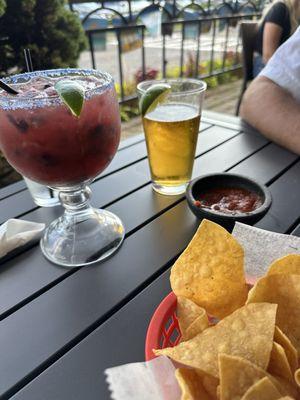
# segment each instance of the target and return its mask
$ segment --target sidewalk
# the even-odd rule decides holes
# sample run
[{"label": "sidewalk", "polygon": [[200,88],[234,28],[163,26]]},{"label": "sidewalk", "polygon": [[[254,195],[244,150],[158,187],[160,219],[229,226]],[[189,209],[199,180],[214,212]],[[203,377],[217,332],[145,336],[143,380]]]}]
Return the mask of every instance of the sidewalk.
[{"label": "sidewalk", "polygon": [[[119,77],[118,56],[118,47],[115,35],[111,34],[108,38],[105,51],[95,51],[95,55],[96,68],[110,73],[114,78],[115,82],[120,83]],[[145,61],[147,67],[161,70],[162,64],[162,36],[156,39],[149,37],[145,37]],[[179,68],[182,42],[182,35],[176,32],[170,37],[166,36],[165,49],[168,69]],[[135,74],[141,67],[141,49],[139,48],[122,54],[122,64],[124,80],[130,82]],[[200,48],[200,62],[210,60],[212,49],[212,32],[201,35]],[[214,51],[214,60],[222,60],[226,37],[224,31],[215,36]],[[197,41],[187,38],[184,42],[184,55],[183,64],[186,65],[190,54],[196,55],[197,45]],[[237,40],[238,36],[236,28],[230,28],[229,33],[227,47],[227,52],[235,52],[237,48]],[[89,51],[83,51],[80,56],[79,65],[82,68],[91,68],[91,55]]]}]

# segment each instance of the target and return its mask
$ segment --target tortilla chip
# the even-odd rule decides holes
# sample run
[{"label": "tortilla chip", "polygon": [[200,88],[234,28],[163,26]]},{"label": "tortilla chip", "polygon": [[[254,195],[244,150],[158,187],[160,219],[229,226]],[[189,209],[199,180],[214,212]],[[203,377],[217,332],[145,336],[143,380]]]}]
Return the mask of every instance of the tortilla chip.
[{"label": "tortilla chip", "polygon": [[267,373],[263,369],[248,361],[240,357],[227,355],[225,354],[220,354],[219,357],[220,381],[220,400],[239,400],[253,384],[267,376]]},{"label": "tortilla chip", "polygon": [[281,345],[284,349],[291,368],[293,374],[298,367],[298,358],[297,351],[287,336],[276,326],[275,325],[274,340],[274,341]]},{"label": "tortilla chip", "polygon": [[264,377],[268,377],[282,396],[289,395],[294,395],[297,393],[295,387],[278,377],[274,377],[263,369],[252,363],[240,357],[235,356],[231,356],[224,354],[220,354],[219,357],[220,379],[220,384],[221,400],[237,400],[242,398],[242,397],[251,386]]},{"label": "tortilla chip", "polygon": [[295,399],[289,396],[284,396],[286,397],[282,397],[278,400],[295,400]]},{"label": "tortilla chip", "polygon": [[280,392],[276,389],[275,385],[272,382],[268,377],[265,377],[253,384],[242,397],[242,400],[276,400],[280,398],[281,396]]},{"label": "tortilla chip", "polygon": [[299,388],[300,386],[300,368],[296,370],[294,374],[294,378],[296,383]]},{"label": "tortilla chip", "polygon": [[219,396],[217,394],[217,390],[219,386],[219,379],[216,378],[211,376],[211,375],[203,373],[201,373],[203,386],[207,393],[208,393],[212,400],[218,400],[219,398]]},{"label": "tortilla chip", "polygon": [[205,310],[201,307],[200,307],[190,300],[180,296],[177,299],[177,316],[182,337],[181,339],[182,341],[189,340],[197,334],[201,332],[209,326],[208,318]]},{"label": "tortilla chip", "polygon": [[180,343],[177,347],[154,350],[155,355],[165,355],[182,364],[198,369],[207,373],[216,378],[219,378],[218,361],[218,354],[223,353],[236,355],[244,358],[265,369],[266,369],[269,362],[270,354],[272,349],[277,305],[265,303],[250,304],[239,309],[232,314],[220,321],[218,324],[207,329],[192,339],[188,341]]},{"label": "tortilla chip", "polygon": [[198,334],[202,332],[209,327],[209,323],[207,315],[204,309],[203,308],[204,313],[197,318],[186,330],[183,336],[182,337],[182,341],[186,341],[191,339],[197,335]]},{"label": "tortilla chip", "polygon": [[299,355],[300,349],[300,275],[291,275],[279,274],[277,275],[270,275],[260,279],[250,291],[248,297],[247,304],[262,302],[278,303],[278,308],[276,318],[276,324],[289,338],[297,350]]},{"label": "tortilla chip", "polygon": [[298,398],[298,392],[297,387],[295,384],[295,382],[291,383],[291,382],[281,377],[277,376],[268,375],[269,377],[283,396],[289,396]]},{"label": "tortilla chip", "polygon": [[170,280],[172,289],[177,296],[182,296],[188,298],[203,308],[210,314],[221,319],[240,307],[245,303],[247,296],[247,288],[243,266],[244,253],[243,249],[239,244],[225,229],[218,225],[207,220],[203,220],[192,240],[186,249],[172,267]]},{"label": "tortilla chip", "polygon": [[270,266],[267,275],[278,274],[291,274],[300,275],[300,255],[298,254],[290,254],[274,261]]},{"label": "tortilla chip", "polygon": [[211,400],[210,396],[206,392],[204,388],[200,377],[195,370],[185,368],[181,368],[176,370],[175,375],[182,392],[181,400],[199,400],[197,399],[206,400]]},{"label": "tortilla chip", "polygon": [[182,330],[186,330],[189,325],[191,325],[198,316],[202,313],[204,309],[200,307],[192,301],[184,297],[178,295],[177,300],[177,316],[179,323],[180,329]]},{"label": "tortilla chip", "polygon": [[273,375],[275,375],[283,378],[293,383],[294,379],[284,348],[280,345],[274,341],[273,346],[271,353],[270,360],[268,367],[268,372],[269,372]]}]

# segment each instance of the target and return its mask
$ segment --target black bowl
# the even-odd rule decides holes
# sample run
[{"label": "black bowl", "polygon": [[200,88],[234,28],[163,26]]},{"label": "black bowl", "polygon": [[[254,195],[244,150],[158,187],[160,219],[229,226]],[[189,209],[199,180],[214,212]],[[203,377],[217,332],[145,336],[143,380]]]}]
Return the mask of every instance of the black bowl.
[{"label": "black bowl", "polygon": [[[251,225],[256,223],[266,214],[270,207],[272,200],[269,190],[263,185],[252,179],[245,176],[227,173],[221,173],[217,174],[211,174],[200,176],[189,183],[186,193],[187,202],[191,210],[197,217],[201,219],[205,218],[210,220],[219,224],[231,232],[236,221]],[[211,210],[206,208],[197,207],[194,203],[198,198],[200,194],[209,189],[216,188],[226,188],[237,188],[249,190],[257,194],[262,200],[262,205],[250,212],[234,214],[230,214],[215,210]]]}]

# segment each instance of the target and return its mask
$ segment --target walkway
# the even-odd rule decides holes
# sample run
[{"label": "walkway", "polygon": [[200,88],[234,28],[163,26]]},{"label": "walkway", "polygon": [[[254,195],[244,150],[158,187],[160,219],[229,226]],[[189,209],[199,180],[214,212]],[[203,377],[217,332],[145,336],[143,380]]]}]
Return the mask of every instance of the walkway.
[{"label": "walkway", "polygon": [[[111,74],[114,78],[115,82],[119,83],[119,58],[117,42],[114,35],[107,35],[107,41],[105,47],[102,51],[96,47],[95,56],[96,68],[103,70]],[[214,49],[214,61],[223,61],[224,50],[234,53],[238,50],[240,51],[240,44],[237,48],[238,43],[237,28],[229,28],[228,43],[226,48],[225,43],[226,39],[224,31],[218,33],[215,38]],[[162,65],[162,37],[156,38],[145,37],[145,60],[147,68],[152,68],[160,70]],[[167,64],[167,70],[172,71],[180,66],[180,60],[182,37],[180,33],[174,32],[171,38],[167,36],[165,45]],[[142,56],[141,49],[139,48],[122,54],[122,59],[123,77],[125,82],[132,82],[133,77],[141,68]],[[212,32],[201,35],[200,48],[200,62],[210,60],[211,56],[213,43]],[[186,65],[191,55],[194,56],[197,48],[197,41],[190,39],[185,39],[183,46],[183,65]],[[79,65],[82,68],[91,68],[91,56],[89,51],[83,51],[80,56]]]}]

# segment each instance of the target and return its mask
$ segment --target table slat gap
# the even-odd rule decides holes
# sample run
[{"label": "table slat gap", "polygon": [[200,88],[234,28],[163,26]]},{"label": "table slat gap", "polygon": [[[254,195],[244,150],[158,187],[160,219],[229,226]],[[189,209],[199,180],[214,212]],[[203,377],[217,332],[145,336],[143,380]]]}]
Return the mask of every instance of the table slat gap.
[{"label": "table slat gap", "polygon": [[300,157],[297,158],[287,166],[280,172],[266,183],[266,186],[270,186],[277,180],[282,176],[290,169],[296,164],[300,161]]},{"label": "table slat gap", "polygon": [[299,236],[300,238],[300,223],[298,226],[294,228],[294,229],[291,233],[292,235]]},{"label": "table slat gap", "polygon": [[299,203],[300,189],[300,161],[299,161],[287,170],[285,174],[281,176],[270,185],[269,189],[273,198],[270,210],[268,212],[256,225],[259,228],[281,233],[286,233],[299,217],[300,211]]},{"label": "table slat gap", "polygon": [[251,157],[257,153],[261,151],[266,147],[270,145],[270,143],[268,142],[264,144],[259,148],[254,151],[250,154],[246,156],[236,163],[231,167],[225,170],[225,172],[227,172],[234,168],[243,162]]},{"label": "table slat gap", "polygon": [[293,234],[294,231],[295,233],[296,229],[300,223],[300,215],[297,220],[290,226],[288,228],[285,232],[287,234]]}]

